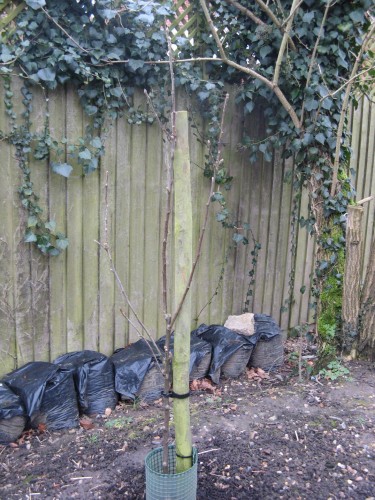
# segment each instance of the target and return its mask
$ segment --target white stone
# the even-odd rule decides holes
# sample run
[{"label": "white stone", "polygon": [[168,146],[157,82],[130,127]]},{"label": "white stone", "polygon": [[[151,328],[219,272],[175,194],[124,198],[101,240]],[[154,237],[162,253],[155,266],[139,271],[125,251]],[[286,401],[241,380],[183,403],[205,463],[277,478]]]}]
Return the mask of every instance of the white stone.
[{"label": "white stone", "polygon": [[241,315],[235,315],[229,316],[227,320],[224,325],[227,328],[237,332],[243,335],[252,336],[255,332],[254,317],[254,313],[245,313]]}]

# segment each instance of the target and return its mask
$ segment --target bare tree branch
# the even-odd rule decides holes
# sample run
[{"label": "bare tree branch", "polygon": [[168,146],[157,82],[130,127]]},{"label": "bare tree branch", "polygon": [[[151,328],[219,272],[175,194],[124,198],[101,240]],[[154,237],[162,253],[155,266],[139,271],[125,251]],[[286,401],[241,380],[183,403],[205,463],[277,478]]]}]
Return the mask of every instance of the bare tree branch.
[{"label": "bare tree branch", "polygon": [[340,154],[341,144],[347,110],[350,99],[350,94],[354,78],[357,73],[360,62],[364,53],[367,49],[368,44],[372,39],[375,29],[375,23],[373,23],[370,30],[369,30],[364,39],[360,50],[357,55],[352,69],[348,84],[347,84],[340,116],[340,120],[338,125],[336,145],[333,167],[331,191],[330,192],[331,198],[335,195],[338,179],[338,173],[340,158]]},{"label": "bare tree branch", "polygon": [[[331,6],[331,0],[329,0],[327,3],[318,34],[314,47],[310,62],[309,67],[305,88],[306,89],[309,85],[315,63],[316,55],[317,51],[324,28],[330,6]],[[304,115],[304,109],[305,103],[303,100],[301,111],[301,123],[303,123]]]},{"label": "bare tree branch", "polygon": [[[283,25],[276,16],[273,12],[268,6],[268,5],[261,0],[255,0],[256,2],[259,6],[268,16],[277,27],[284,33],[285,33],[285,29]],[[290,45],[292,50],[296,52],[296,47],[291,37],[289,36],[288,42]]]},{"label": "bare tree branch", "polygon": [[297,129],[301,129],[301,123],[293,107],[289,102],[286,97],[277,84],[272,82],[262,75],[249,68],[236,63],[227,57],[215,27],[213,23],[205,1],[206,0],[199,0],[207,21],[223,62],[232,67],[259,80],[274,92],[281,104],[287,112],[292,120],[293,123]]},{"label": "bare tree branch", "polygon": [[248,9],[235,0],[227,0],[225,1],[235,7],[244,14],[257,24],[260,25],[265,26],[266,24],[252,12]]},{"label": "bare tree branch", "polygon": [[278,84],[282,62],[287,45],[288,40],[290,37],[290,32],[292,27],[294,16],[295,11],[296,12],[297,8],[298,0],[293,0],[291,11],[294,14],[289,16],[289,19],[280,45],[279,52],[276,62],[275,67],[273,79],[273,84],[276,85]]}]

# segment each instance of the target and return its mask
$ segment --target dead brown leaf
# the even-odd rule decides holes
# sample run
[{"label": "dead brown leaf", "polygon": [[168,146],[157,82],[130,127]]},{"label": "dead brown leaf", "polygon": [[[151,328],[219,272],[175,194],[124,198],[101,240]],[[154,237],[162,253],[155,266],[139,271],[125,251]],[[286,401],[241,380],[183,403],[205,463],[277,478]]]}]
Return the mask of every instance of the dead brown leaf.
[{"label": "dead brown leaf", "polygon": [[83,429],[88,430],[95,428],[95,426],[92,420],[93,419],[87,418],[89,417],[85,417],[80,419],[80,425]]}]

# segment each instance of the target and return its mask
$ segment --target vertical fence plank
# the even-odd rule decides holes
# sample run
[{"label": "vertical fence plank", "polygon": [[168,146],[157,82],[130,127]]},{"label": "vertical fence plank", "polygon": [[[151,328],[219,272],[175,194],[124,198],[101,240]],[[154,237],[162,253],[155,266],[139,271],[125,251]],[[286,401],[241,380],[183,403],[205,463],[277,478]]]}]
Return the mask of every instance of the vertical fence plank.
[{"label": "vertical fence plank", "polygon": [[[117,124],[117,154],[116,177],[116,194],[115,198],[116,202],[115,215],[115,263],[117,271],[126,291],[129,292],[129,266],[130,252],[129,231],[130,197],[131,199],[130,174],[131,165],[130,160],[132,129],[132,125],[128,124],[126,118],[120,118]],[[129,309],[120,292],[118,284],[115,284],[115,309],[114,313],[115,317],[115,329],[114,348],[116,349],[125,346],[128,342],[128,334],[129,326],[126,320],[121,313],[121,308],[128,317]]]},{"label": "vertical fence plank", "polygon": [[[301,228],[297,222],[297,243],[295,263],[295,276],[293,296],[294,302],[291,307],[291,325],[295,326],[300,324],[300,305],[302,297],[301,290],[303,286],[309,287],[309,282],[305,282],[305,277],[304,272],[307,247],[309,235],[305,228]],[[308,199],[308,193],[306,189],[303,189],[300,205],[300,212],[299,217],[303,217],[306,219],[308,215],[307,211]]]},{"label": "vertical fence plank", "polygon": [[[131,184],[130,236],[130,245],[131,251],[130,260],[129,281],[130,299],[138,315],[143,318],[144,311],[143,307],[144,303],[144,228],[145,207],[144,203],[145,195],[145,184],[146,152],[145,148],[146,138],[146,124],[133,126],[132,131],[131,172],[130,180]],[[136,108],[144,102],[143,97],[139,91],[134,98],[134,107]],[[129,331],[129,341],[133,341],[139,339],[135,330],[130,324]],[[130,318],[134,317],[131,313]]]},{"label": "vertical fence plank", "polygon": [[[49,267],[50,269],[50,294],[49,298],[50,306],[50,351],[51,361],[60,355],[67,352],[67,251],[63,251],[61,254],[50,259]],[[56,230],[67,235],[67,226],[66,222],[67,180],[62,176],[50,171],[49,184],[49,208],[50,218],[56,222]],[[49,98],[50,126],[51,136],[55,139],[60,141],[66,134],[66,94],[65,89],[60,88]],[[50,157],[50,162],[55,162],[59,160],[53,152]]]},{"label": "vertical fence plank", "polygon": [[[101,163],[100,182],[100,194],[101,198],[100,203],[99,223],[100,227],[100,241],[103,243],[107,242],[114,253],[114,247],[113,249],[115,238],[114,229],[115,225],[114,214],[116,191],[115,183],[116,181],[116,167],[117,155],[116,151],[117,143],[117,129],[116,124],[108,123],[109,132],[106,141],[106,153]],[[114,329],[115,287],[114,276],[110,269],[110,265],[105,252],[101,250],[100,256],[99,281],[99,350],[107,355],[113,353],[114,343]],[[108,172],[108,188],[106,194],[106,181],[107,177],[106,172]]]},{"label": "vertical fence plank", "polygon": [[291,185],[284,180],[285,172],[285,163],[282,158],[281,151],[275,151],[274,156],[274,175],[272,191],[274,196],[277,198],[277,203],[273,201],[273,206],[271,223],[278,224],[275,230],[275,238],[273,244],[275,251],[275,265],[273,275],[268,277],[268,281],[273,285],[272,300],[270,313],[280,326],[281,323],[281,309],[284,298],[283,291],[286,274],[287,251],[289,235],[289,227],[285,222],[290,220],[290,201]]},{"label": "vertical fence plank", "polygon": [[[246,202],[250,188],[246,183],[246,173],[244,172],[246,161],[245,155],[237,151],[237,148],[232,148],[232,144],[239,144],[242,140],[244,119],[243,110],[235,104],[235,96],[232,91],[228,106],[228,128],[227,135],[224,139],[226,156],[225,159],[225,166],[230,174],[233,178],[233,182],[230,191],[224,191],[224,195],[228,200],[231,213],[235,223],[239,228],[238,233],[246,235],[242,230],[243,224],[248,221],[248,207]],[[233,261],[234,267],[234,287],[232,284],[232,292],[227,310],[228,314],[240,314],[244,306],[244,283],[246,275],[246,267],[247,247],[242,242],[236,243],[232,240],[235,230],[228,230],[221,228],[221,241],[225,240],[226,235],[227,247],[222,244],[221,261],[222,264],[229,246],[232,248],[228,264]]]},{"label": "vertical fence plank", "polygon": [[[30,244],[24,244],[24,237],[27,221],[27,215],[25,210],[21,206],[18,198],[16,208],[13,214],[14,240],[15,264],[15,311],[16,327],[17,349],[17,365],[21,366],[34,357],[33,332],[32,304],[31,285],[31,251]],[[21,90],[23,86],[23,81],[19,80],[14,80],[12,86],[14,94],[13,100],[14,106],[14,110],[17,116],[17,122],[19,126],[23,124],[23,120],[22,115],[25,110],[23,103],[23,96]],[[16,190],[22,181],[22,176],[13,149],[13,185]]]},{"label": "vertical fence plank", "polygon": [[[280,231],[280,237],[279,241],[280,257],[279,264],[283,270],[283,280],[280,288],[282,293],[278,307],[280,307],[280,327],[284,333],[288,330],[289,324],[291,306],[288,302],[290,291],[290,282],[293,262],[292,261],[292,244],[293,230],[291,220],[293,216],[294,199],[295,193],[294,193],[292,180],[294,167],[292,158],[284,161],[284,175],[291,178],[290,184],[284,181],[282,189],[283,189],[280,221],[284,221]],[[284,253],[281,249],[284,248]]]},{"label": "vertical fence plank", "polygon": [[160,223],[160,191],[162,167],[162,146],[160,130],[157,124],[146,126],[146,149],[145,182],[145,207],[144,211],[145,215],[144,226],[144,281],[143,285],[144,295],[144,321],[150,332],[157,338],[164,335],[164,331],[158,333],[158,318],[160,313],[159,300],[159,295],[161,288],[160,250],[161,246]]},{"label": "vertical fence plank", "polygon": [[[17,367],[16,334],[15,311],[15,276],[16,272],[15,265],[15,240],[14,236],[16,223],[13,214],[17,212],[17,207],[19,202],[13,175],[17,170],[14,159],[14,152],[11,147],[3,141],[0,148],[0,170],[1,174],[0,193],[0,209],[2,225],[0,240],[0,354],[0,373],[6,373]],[[8,117],[5,113],[4,94],[3,86],[1,84],[0,89],[0,128],[4,133],[8,133],[10,128]]]},{"label": "vertical fence plank", "polygon": [[[32,321],[34,352],[34,359],[40,361],[49,361],[50,357],[49,314],[49,258],[41,254],[39,250],[32,246],[30,249],[31,263],[31,278],[30,285],[31,289],[32,313]],[[34,190],[39,197],[39,206],[43,209],[42,217],[45,221],[49,221],[48,198],[49,200],[49,176],[48,159],[44,160],[35,160],[32,153],[30,153],[30,165],[32,181],[34,186]],[[33,93],[31,120],[31,131],[38,134],[40,137],[44,134],[46,116],[48,112],[48,100],[46,93],[35,89]]]},{"label": "vertical fence plank", "polygon": [[[82,302],[83,290],[83,241],[82,237],[83,233],[83,182],[81,166],[74,163],[74,168],[67,182],[67,235],[69,239],[69,246],[67,250],[67,295],[66,299],[67,309],[67,350],[68,352],[82,349],[84,344],[83,331],[83,306]],[[66,128],[68,144],[77,144],[77,140],[83,136],[83,112],[74,89],[69,87],[67,91],[67,102],[66,100],[67,118]]]},{"label": "vertical fence plank", "polygon": [[[82,214],[83,222],[82,228],[83,232],[83,250],[82,263],[83,293],[82,297],[83,305],[83,345],[85,349],[94,350],[99,350],[99,245],[95,242],[99,240],[99,221],[101,215],[99,211],[100,196],[99,183],[99,171],[100,165],[97,170],[84,177],[83,182],[82,200],[83,206]],[[89,122],[86,117],[83,126],[87,126]]]}]

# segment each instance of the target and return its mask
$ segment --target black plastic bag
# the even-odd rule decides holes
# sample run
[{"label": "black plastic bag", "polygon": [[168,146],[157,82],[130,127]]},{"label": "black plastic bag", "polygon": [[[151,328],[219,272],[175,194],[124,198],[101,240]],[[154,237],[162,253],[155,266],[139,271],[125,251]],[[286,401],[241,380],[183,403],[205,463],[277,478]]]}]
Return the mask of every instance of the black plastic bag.
[{"label": "black plastic bag", "polygon": [[255,335],[248,337],[242,335],[223,326],[217,325],[208,326],[203,323],[200,327],[192,332],[192,336],[196,336],[210,343],[213,349],[212,358],[210,366],[209,375],[212,381],[217,384],[219,382],[222,366],[239,350],[249,351],[249,357],[256,341],[252,338]]},{"label": "black plastic bag", "polygon": [[56,365],[45,362],[31,362],[18,369],[4,377],[4,381],[21,399],[24,405],[31,426],[36,427],[41,423],[45,424],[48,429],[55,430],[65,428],[71,428],[79,425],[79,420],[78,407],[72,374],[68,371],[60,368]]},{"label": "black plastic bag", "polygon": [[[191,334],[190,341],[190,355],[189,376],[190,380],[206,377],[209,365],[211,361],[212,351],[212,347],[210,343],[200,338],[196,335]],[[165,340],[165,336],[162,336],[156,343],[163,352],[164,350]],[[172,334],[170,345],[170,350],[173,354],[174,344],[174,337]]]},{"label": "black plastic bag", "polygon": [[280,328],[272,317],[268,315],[264,314],[255,314],[254,316],[255,332],[255,336],[257,340],[267,341],[270,340],[276,336],[281,334]]},{"label": "black plastic bag", "polygon": [[141,386],[148,371],[156,365],[156,361],[147,342],[143,338],[124,348],[118,349],[110,358],[114,365],[115,369],[115,390],[121,395],[123,399],[127,399],[134,400],[139,393]]},{"label": "black plastic bag", "polygon": [[72,373],[77,393],[78,401],[80,412],[88,415],[103,414],[106,408],[114,409],[117,403],[117,397],[114,386],[114,367],[112,362],[106,355],[90,350],[84,350],[63,355],[57,358],[54,363]]},{"label": "black plastic bag", "polygon": [[7,444],[16,440],[20,436],[24,429],[26,422],[26,417],[25,410],[20,397],[13,392],[5,383],[0,382],[0,443]]}]

